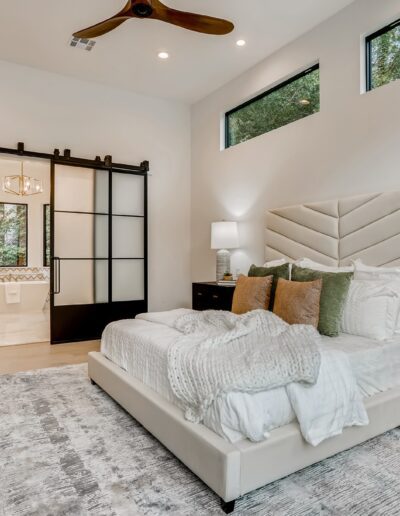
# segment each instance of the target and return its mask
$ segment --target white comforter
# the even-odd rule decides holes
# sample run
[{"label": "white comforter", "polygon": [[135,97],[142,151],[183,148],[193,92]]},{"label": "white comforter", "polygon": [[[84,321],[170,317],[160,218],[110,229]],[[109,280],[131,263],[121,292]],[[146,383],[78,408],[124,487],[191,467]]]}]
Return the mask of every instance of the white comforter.
[{"label": "white comforter", "polygon": [[319,351],[320,337],[316,329],[308,325],[289,325],[272,312],[263,310],[255,310],[242,315],[221,311],[194,312],[179,317],[173,325],[183,335],[170,345],[168,352],[168,375],[172,389],[185,408],[185,417],[192,422],[202,422],[210,406],[218,396],[234,391],[252,393],[270,390],[296,382],[304,384],[315,384],[319,375],[321,356]]},{"label": "white comforter", "polygon": [[[256,442],[265,439],[271,430],[289,423],[297,416],[305,439],[315,446],[326,438],[339,434],[345,426],[369,424],[367,415],[347,357],[344,353],[332,351],[327,352],[323,351],[321,355],[321,370],[317,383],[311,387],[293,383],[287,387],[251,394],[243,392],[231,392],[218,397],[206,413],[203,423],[216,432],[230,441],[235,442],[245,437]],[[173,403],[181,406],[171,389],[168,380],[167,356],[169,347],[182,335],[174,326],[177,318],[190,310],[178,310],[159,314],[143,314],[134,321],[130,320],[113,323],[106,328],[102,340],[102,352],[111,360]]]}]

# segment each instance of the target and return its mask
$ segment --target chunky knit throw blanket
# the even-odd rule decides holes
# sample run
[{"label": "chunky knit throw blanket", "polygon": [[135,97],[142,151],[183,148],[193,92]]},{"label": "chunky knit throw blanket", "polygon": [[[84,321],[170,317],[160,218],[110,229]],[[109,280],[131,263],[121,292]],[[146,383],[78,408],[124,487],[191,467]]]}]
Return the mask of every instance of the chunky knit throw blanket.
[{"label": "chunky knit throw blanket", "polygon": [[182,402],[186,419],[198,423],[203,420],[206,410],[219,395],[233,391],[240,391],[252,393],[284,386],[293,382],[302,382],[313,384],[317,381],[321,360],[319,349],[319,334],[312,326],[298,325],[291,326],[269,311],[259,310],[240,316],[227,312],[210,311],[189,313],[178,318],[174,324],[175,328],[184,334],[168,348],[168,374],[171,386],[178,399]]}]

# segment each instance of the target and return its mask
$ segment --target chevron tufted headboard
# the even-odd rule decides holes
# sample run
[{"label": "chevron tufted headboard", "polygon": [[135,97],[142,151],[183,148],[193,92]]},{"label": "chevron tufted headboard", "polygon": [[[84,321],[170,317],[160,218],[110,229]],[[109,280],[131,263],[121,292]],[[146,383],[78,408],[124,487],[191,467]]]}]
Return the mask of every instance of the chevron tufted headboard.
[{"label": "chevron tufted headboard", "polygon": [[266,260],[274,260],[283,256],[293,260],[306,257],[327,265],[346,265],[358,257],[367,265],[382,266],[400,265],[400,192],[372,194],[330,201],[293,206],[269,211],[267,215],[266,244]]}]

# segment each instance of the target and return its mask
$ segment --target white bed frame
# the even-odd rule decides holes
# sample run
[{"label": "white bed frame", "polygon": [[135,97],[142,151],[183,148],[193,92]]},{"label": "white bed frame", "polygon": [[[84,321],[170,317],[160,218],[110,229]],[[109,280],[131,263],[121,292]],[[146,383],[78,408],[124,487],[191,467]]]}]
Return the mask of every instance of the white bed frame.
[{"label": "white bed frame", "polygon": [[[221,497],[223,510],[227,513],[234,511],[235,500],[248,493],[263,486],[390,430],[400,426],[400,388],[393,389],[367,399],[365,403],[371,423],[365,427],[354,427],[346,429],[342,435],[327,440],[315,448],[304,441],[296,422],[272,431],[269,439],[260,443],[251,443],[248,439],[232,445],[204,426],[190,423],[184,419],[182,411],[99,353],[89,353],[89,377],[115,400],[215,492]],[[400,262],[400,192],[394,192],[299,206],[268,212],[267,235],[267,260],[285,256],[294,259],[305,256],[330,265],[344,264],[357,257],[372,265],[396,264]]]}]

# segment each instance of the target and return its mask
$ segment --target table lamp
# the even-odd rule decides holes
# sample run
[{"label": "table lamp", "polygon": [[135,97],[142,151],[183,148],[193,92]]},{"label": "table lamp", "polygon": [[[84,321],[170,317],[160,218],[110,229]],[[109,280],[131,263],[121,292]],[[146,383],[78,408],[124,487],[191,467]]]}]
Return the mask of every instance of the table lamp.
[{"label": "table lamp", "polygon": [[217,281],[222,280],[226,272],[230,272],[230,253],[229,249],[234,249],[239,247],[238,225],[237,222],[228,222],[225,221],[221,222],[212,223],[211,234],[211,249],[217,249],[216,277]]}]

